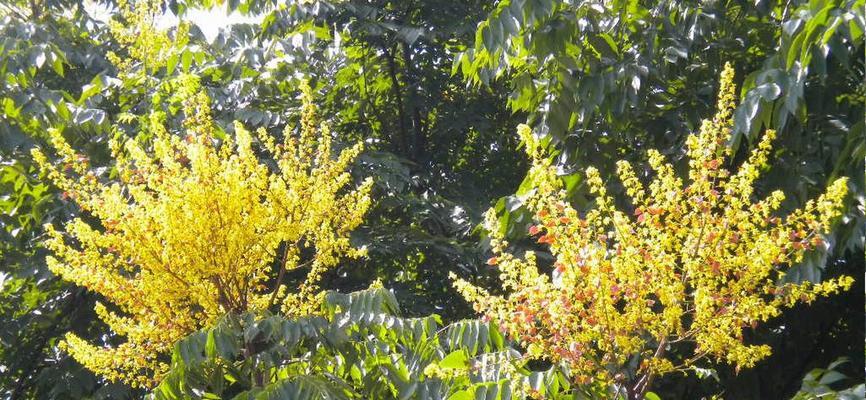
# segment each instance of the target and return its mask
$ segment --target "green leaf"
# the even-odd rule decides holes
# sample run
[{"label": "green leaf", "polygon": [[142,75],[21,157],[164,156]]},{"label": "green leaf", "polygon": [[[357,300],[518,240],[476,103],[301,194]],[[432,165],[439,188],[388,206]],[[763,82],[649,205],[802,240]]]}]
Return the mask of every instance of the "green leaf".
[{"label": "green leaf", "polygon": [[781,93],[781,88],[777,84],[773,83],[765,83],[760,85],[754,89],[756,93],[760,95],[764,100],[768,101],[772,101],[779,97]]},{"label": "green leaf", "polygon": [[179,57],[178,56],[177,52],[173,52],[167,60],[166,69],[166,73],[167,75],[171,75],[173,74],[178,62]]},{"label": "green leaf", "polygon": [[459,369],[463,369],[468,367],[468,362],[469,358],[468,354],[465,349],[462,349],[451,352],[438,363],[440,367],[444,368]]},{"label": "green leaf", "polygon": [[463,389],[465,390],[460,390],[454,393],[448,397],[448,400],[474,400],[473,391],[469,389]]},{"label": "green leaf", "polygon": [[601,53],[604,57],[613,58],[619,56],[619,50],[613,38],[609,34],[605,33],[600,33],[600,34],[591,36],[589,38],[594,48]]},{"label": "green leaf", "polygon": [[62,60],[58,58],[54,58],[53,63],[52,61],[52,66],[54,70],[59,76],[64,77],[65,73],[64,69],[63,62]]},{"label": "green leaf", "polygon": [[186,49],[182,52],[181,59],[182,70],[184,73],[188,73],[193,59],[193,54],[191,50],[187,49]]},{"label": "green leaf", "polygon": [[35,65],[37,69],[42,67],[42,66],[46,60],[46,54],[43,48],[39,48],[34,51],[31,55],[31,64]]}]

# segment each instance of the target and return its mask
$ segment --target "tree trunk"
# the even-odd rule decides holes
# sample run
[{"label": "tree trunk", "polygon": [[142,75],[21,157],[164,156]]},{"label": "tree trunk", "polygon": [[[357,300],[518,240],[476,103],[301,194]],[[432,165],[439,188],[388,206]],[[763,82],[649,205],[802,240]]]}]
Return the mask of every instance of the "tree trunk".
[{"label": "tree trunk", "polygon": [[397,77],[397,67],[392,53],[384,43],[381,47],[387,64],[389,76],[391,82],[393,95],[397,104],[397,109],[399,124],[399,130],[395,136],[395,153],[409,157],[409,150],[407,140],[408,134],[406,126],[406,119],[404,107],[404,101],[399,81]]},{"label": "tree trunk", "polygon": [[418,90],[418,77],[411,58],[412,50],[408,43],[402,42],[402,52],[405,69],[405,81],[408,94],[407,98],[408,106],[411,107],[412,113],[411,121],[413,130],[413,142],[412,157],[414,161],[421,163],[426,153],[427,142],[427,138],[425,133],[419,105]]}]

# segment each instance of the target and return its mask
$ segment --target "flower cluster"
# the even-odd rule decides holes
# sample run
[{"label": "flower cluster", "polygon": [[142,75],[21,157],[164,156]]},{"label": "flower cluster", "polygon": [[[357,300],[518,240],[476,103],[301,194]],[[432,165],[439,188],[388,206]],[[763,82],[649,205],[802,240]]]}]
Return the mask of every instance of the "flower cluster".
[{"label": "flower cluster", "polygon": [[[510,254],[493,210],[485,218],[495,256],[487,262],[497,267],[506,295],[494,295],[461,279],[454,285],[480,311],[499,322],[510,336],[521,342],[532,356],[562,362],[570,368],[577,382],[636,384],[629,389],[642,393],[654,375],[690,368],[697,361],[706,358],[748,368],[771,353],[768,346],[745,343],[743,331],[779,314],[781,309],[849,288],[854,280],[847,276],[818,283],[781,283],[787,266],[800,262],[805,251],[822,244],[821,235],[841,213],[848,186],[844,177],[831,183],[823,195],[783,217],[778,215],[785,194],[778,191],[754,202],[753,184],[767,164],[774,132],[769,131],[735,174],[723,167],[732,158],[726,144],[730,136],[735,99],[732,68],[727,64],[722,75],[717,114],[686,141],[689,169],[687,184],[658,151],[650,151],[647,158],[655,176],[646,187],[628,162],[620,161],[616,169],[631,204],[628,212],[617,206],[595,167],[586,169],[586,183],[595,197],[595,207],[582,213],[566,202],[562,183],[547,153],[526,125],[518,128],[533,164],[528,176],[536,189],[526,203],[538,222],[529,231],[539,243],[548,244],[555,261],[550,275],[540,272],[535,255],[528,251],[523,258]],[[680,343],[691,343],[672,356],[669,348]]]},{"label": "flower cluster", "polygon": [[125,54],[121,56],[112,51],[107,54],[108,59],[116,66],[121,73],[132,73],[136,65],[141,65],[145,68],[137,72],[143,77],[146,72],[153,71],[166,66],[169,58],[173,56],[177,57],[176,51],[184,47],[188,41],[189,23],[179,23],[175,36],[174,42],[165,31],[157,27],[157,21],[163,14],[163,3],[158,0],[118,0],[117,5],[121,19],[110,19],[107,25],[112,36],[124,50]]},{"label": "flower cluster", "polygon": [[[143,125],[152,141],[146,144],[133,140],[112,143],[117,182],[109,182],[90,167],[87,159],[76,153],[57,130],[52,131],[53,146],[62,161],[54,165],[41,150],[32,154],[48,177],[79,205],[86,217],[73,220],[60,231],[49,225],[47,246],[55,256],[47,258],[50,269],[63,278],[99,294],[108,304],[97,304],[96,312],[115,333],[127,339],[118,346],[95,346],[70,333],[63,344],[77,361],[111,380],[122,380],[138,386],[149,386],[167,370],[166,354],[174,343],[227,312],[259,311],[279,305],[286,315],[304,315],[318,310],[319,284],[324,272],[335,266],[341,257],[360,257],[365,251],[351,246],[348,234],[360,224],[370,204],[371,179],[354,188],[347,168],[362,149],[360,144],[344,149],[334,157],[328,125],[317,121],[310,88],[302,87],[303,110],[299,130],[286,129],[280,142],[263,130],[252,133],[235,123],[233,135],[222,132],[211,118],[209,102],[193,76],[179,78],[177,95],[185,110],[184,136],[167,131],[164,112],[152,112]],[[298,288],[290,289],[283,282],[287,270],[308,268],[307,277]],[[256,138],[265,149],[255,149]],[[278,278],[272,271],[279,267]]]}]

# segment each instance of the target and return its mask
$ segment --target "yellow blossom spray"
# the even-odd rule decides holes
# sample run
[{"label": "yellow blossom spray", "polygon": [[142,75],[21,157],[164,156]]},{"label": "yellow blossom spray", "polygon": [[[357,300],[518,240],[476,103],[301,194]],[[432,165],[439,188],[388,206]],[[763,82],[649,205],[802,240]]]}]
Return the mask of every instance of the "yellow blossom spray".
[{"label": "yellow blossom spray", "polygon": [[[770,354],[769,346],[744,342],[743,331],[780,314],[780,309],[850,288],[853,278],[845,276],[818,283],[780,283],[787,266],[801,261],[805,251],[821,244],[821,236],[841,213],[848,183],[844,177],[831,183],[823,195],[783,218],[775,215],[785,196],[780,190],[754,202],[753,184],[767,164],[775,132],[769,130],[735,174],[723,167],[732,156],[726,144],[730,136],[736,99],[733,69],[727,64],[722,72],[716,117],[704,121],[698,133],[689,137],[686,144],[689,161],[688,183],[683,181],[659,152],[649,151],[649,164],[656,176],[645,187],[628,162],[620,161],[616,169],[634,210],[628,213],[617,208],[595,167],[585,171],[590,190],[595,196],[595,207],[582,213],[569,204],[554,165],[527,125],[517,128],[532,162],[529,177],[536,189],[526,203],[538,222],[529,229],[539,242],[548,245],[555,259],[552,276],[540,272],[533,252],[520,257],[509,253],[493,209],[487,212],[486,220],[494,255],[487,263],[497,266],[506,295],[498,296],[453,276],[456,288],[480,311],[497,321],[509,335],[525,346],[530,356],[564,364],[578,383],[618,387],[627,398],[642,399],[655,376],[675,371],[685,371],[706,358],[748,368]],[[668,349],[686,343],[673,358]]]},{"label": "yellow blossom spray", "polygon": [[[359,257],[365,250],[351,246],[348,234],[360,224],[370,204],[371,179],[354,188],[347,169],[363,148],[360,143],[333,155],[329,126],[317,120],[310,87],[302,86],[302,119],[297,134],[288,126],[280,142],[262,129],[253,134],[236,122],[233,136],[222,133],[211,118],[209,100],[194,77],[186,74],[175,82],[177,101],[183,104],[185,135],[170,134],[165,127],[163,112],[155,111],[145,118],[144,126],[153,140],[147,147],[135,140],[111,143],[119,181],[107,181],[92,171],[86,158],[77,154],[57,129],[50,132],[54,149],[67,169],[56,167],[40,149],[32,153],[44,172],[89,217],[72,219],[61,231],[48,224],[48,267],[62,278],[99,294],[105,302],[96,304],[96,313],[116,333],[127,340],[118,346],[95,346],[70,333],[62,344],[81,364],[111,380],[121,380],[138,387],[150,387],[168,370],[168,353],[176,341],[207,325],[225,313],[279,309],[287,316],[304,315],[320,310],[320,279],[344,257]],[[306,279],[295,289],[282,282],[287,271],[306,268]],[[263,151],[271,159],[268,167],[260,157]],[[261,152],[254,147],[255,138],[264,146]],[[221,144],[215,137],[227,137]]]}]

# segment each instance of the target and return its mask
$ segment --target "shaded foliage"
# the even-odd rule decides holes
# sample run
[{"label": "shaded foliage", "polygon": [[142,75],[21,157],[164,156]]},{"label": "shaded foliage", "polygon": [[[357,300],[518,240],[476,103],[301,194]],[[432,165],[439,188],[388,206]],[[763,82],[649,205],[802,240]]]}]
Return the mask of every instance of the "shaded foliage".
[{"label": "shaded foliage", "polygon": [[719,369],[720,384],[695,379],[689,384],[658,383],[661,397],[691,397],[730,390],[745,399],[793,395],[808,370],[824,367],[839,355],[852,355],[851,368],[862,372],[864,192],[864,6],[862,1],[577,2],[545,0],[429,1],[165,1],[164,8],[182,17],[193,9],[226,7],[257,19],[224,27],[216,38],[207,38],[194,24],[166,67],[146,72],[145,79],[125,79],[105,56],[112,51],[124,56],[124,48],[76,0],[8,1],[0,6],[0,114],[0,398],[124,398],[129,389],[98,379],[56,350],[57,337],[70,330],[94,341],[103,329],[89,311],[97,296],[60,283],[46,268],[40,242],[43,222],[63,222],[80,213],[53,188],[41,182],[30,162],[29,147],[43,144],[48,127],[64,128],[68,141],[102,167],[112,164],[101,149],[111,126],[120,123],[128,133],[137,129],[122,116],[151,108],[158,85],[184,72],[198,75],[213,101],[216,122],[230,133],[232,120],[277,132],[290,122],[301,102],[295,97],[301,78],[312,79],[322,114],[332,116],[338,142],[367,141],[368,152],[359,157],[355,176],[378,176],[369,220],[352,240],[369,246],[370,259],[341,266],[331,274],[349,278],[331,288],[348,291],[365,287],[379,275],[413,315],[440,313],[445,321],[470,316],[472,310],[449,289],[444,278],[452,271],[479,283],[493,277],[483,266],[487,235],[477,227],[482,211],[493,203],[509,236],[522,235],[530,220],[522,201],[530,187],[520,182],[525,169],[512,128],[526,120],[555,146],[562,177],[577,208],[587,205],[585,181],[569,172],[592,164],[610,172],[613,159],[638,159],[646,147],[658,148],[676,162],[685,154],[678,145],[712,107],[713,81],[724,61],[732,61],[743,79],[733,145],[738,163],[749,151],[755,133],[769,127],[780,132],[773,168],[758,186],[758,194],[778,188],[792,195],[784,206],[791,210],[823,190],[827,181],[840,176],[851,177],[847,223],[827,238],[827,250],[815,252],[788,278],[821,281],[825,265],[840,265],[859,281],[847,295],[783,315],[774,326],[754,333],[760,340],[789,346],[749,374]]},{"label": "shaded foliage", "polygon": [[526,362],[493,325],[475,320],[463,320],[444,326],[437,315],[418,318],[402,318],[394,295],[389,290],[372,288],[348,294],[329,293],[324,307],[325,315],[295,319],[273,316],[259,319],[252,315],[227,315],[212,328],[202,330],[175,345],[171,372],[153,393],[153,399],[206,398],[267,399],[353,399],[508,399],[530,389],[553,398],[564,395],[570,386],[566,378],[554,369],[534,372],[525,367]]}]

